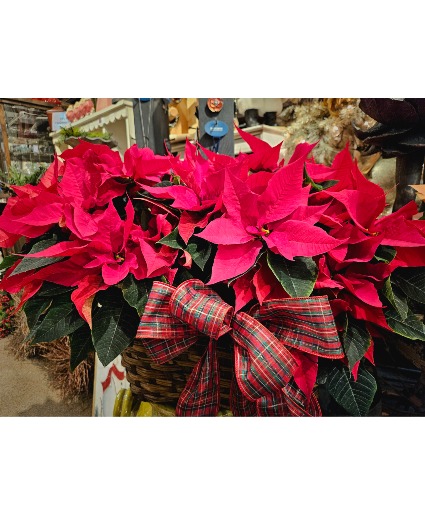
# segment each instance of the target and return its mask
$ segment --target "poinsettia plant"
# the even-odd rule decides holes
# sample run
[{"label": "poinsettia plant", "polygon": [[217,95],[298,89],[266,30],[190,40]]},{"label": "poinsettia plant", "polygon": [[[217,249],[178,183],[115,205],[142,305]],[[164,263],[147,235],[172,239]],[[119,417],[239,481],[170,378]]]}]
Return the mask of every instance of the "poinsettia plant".
[{"label": "poinsettia plant", "polygon": [[[280,159],[280,145],[273,146],[238,129],[253,152],[232,157],[216,154],[187,141],[183,160],[178,156],[156,156],[150,149],[133,146],[125,152],[124,160],[107,146],[82,143],[56,157],[37,186],[13,186],[14,196],[10,198],[0,218],[0,246],[9,248],[21,237],[27,238],[21,254],[8,256],[1,266],[7,269],[0,284],[1,290],[22,295],[18,308],[24,307],[30,329],[29,338],[35,343],[69,335],[71,347],[71,367],[75,367],[94,350],[105,366],[132,344],[154,282],[176,286],[193,277],[217,292],[238,313],[252,313],[255,306],[272,306],[275,301],[318,299],[317,310],[329,309],[339,344],[324,356],[307,321],[292,332],[292,340],[275,330],[276,336],[292,349],[294,388],[306,407],[315,402],[318,384],[351,415],[367,415],[377,390],[373,369],[375,342],[394,332],[411,339],[425,340],[425,326],[416,315],[417,302],[425,304],[425,225],[413,201],[389,216],[381,217],[385,204],[385,192],[362,175],[347,148],[338,154],[330,167],[315,162],[310,153],[316,144],[300,143],[287,163]],[[318,407],[307,409],[308,414],[320,414]],[[297,340],[308,342],[297,348]]]}]

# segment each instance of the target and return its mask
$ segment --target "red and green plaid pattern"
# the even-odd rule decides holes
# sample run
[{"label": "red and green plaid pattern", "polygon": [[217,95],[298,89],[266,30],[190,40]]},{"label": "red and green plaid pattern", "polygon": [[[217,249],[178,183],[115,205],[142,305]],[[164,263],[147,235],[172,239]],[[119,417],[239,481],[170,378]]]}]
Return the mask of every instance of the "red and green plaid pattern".
[{"label": "red and green plaid pattern", "polygon": [[314,393],[311,396],[308,400],[305,395],[298,387],[293,379],[286,385],[283,391],[288,408],[291,414],[295,416],[311,416],[316,417],[321,416],[321,411],[319,403]]},{"label": "red and green plaid pattern", "polygon": [[232,325],[233,329],[233,338],[236,344],[234,348],[236,377],[240,389],[246,398],[252,401],[269,394],[276,390],[283,388],[292,376],[296,362],[289,352],[282,344],[269,330],[256,320],[244,312],[235,315]]},{"label": "red and green plaid pattern", "polygon": [[232,329],[230,325],[232,318],[234,309],[223,301],[219,295],[200,281],[191,281],[190,288],[177,288],[171,298],[171,311],[174,316],[184,322],[190,327],[216,340]]},{"label": "red and green plaid pattern", "polygon": [[231,384],[230,397],[230,407],[232,412],[234,416],[242,416],[246,417],[251,416],[257,416],[257,403],[250,400],[243,395],[238,385],[235,374],[233,376]]},{"label": "red and green plaid pattern", "polygon": [[287,416],[291,414],[288,408],[287,404],[287,400],[282,390],[277,390],[271,394],[258,399],[257,404],[257,416]]},{"label": "red and green plaid pattern", "polygon": [[176,409],[176,416],[216,416],[219,410],[220,398],[219,371],[218,361],[216,351],[216,342],[211,338],[203,355],[198,363],[194,368],[185,387],[180,396]]},{"label": "red and green plaid pattern", "polygon": [[286,345],[307,353],[330,359],[339,359],[344,357],[344,352],[338,334],[330,305],[326,296],[317,296],[306,298],[292,298],[268,301],[261,306],[255,306],[250,314],[264,325],[281,341]]},{"label": "red and green plaid pattern", "polygon": [[265,303],[262,307],[255,306],[250,313],[237,313],[212,290],[196,278],[184,282],[176,288],[160,282],[154,282],[137,333],[137,338],[143,338],[146,350],[155,363],[164,363],[188,349],[203,334],[209,336],[209,342],[204,354],[193,370],[178,402],[176,412],[177,416],[215,416],[219,409],[219,371],[216,350],[216,341],[224,334],[230,331],[234,342],[235,374],[231,390],[231,406],[233,414],[241,416],[285,416],[289,414],[300,416],[320,416],[320,408],[314,394],[308,400],[292,378],[298,363],[285,346],[294,347],[304,352],[334,359],[341,356],[342,348],[336,330],[329,304],[326,297],[276,300]]}]

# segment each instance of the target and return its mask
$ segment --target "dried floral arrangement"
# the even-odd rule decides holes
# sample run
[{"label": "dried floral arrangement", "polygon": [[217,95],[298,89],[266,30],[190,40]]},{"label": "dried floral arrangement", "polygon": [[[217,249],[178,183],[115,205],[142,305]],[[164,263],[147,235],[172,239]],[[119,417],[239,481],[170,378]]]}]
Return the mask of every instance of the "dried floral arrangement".
[{"label": "dried floral arrangement", "polygon": [[[285,158],[291,156],[297,143],[319,141],[312,153],[317,163],[330,165],[338,152],[342,150],[348,143],[351,150],[359,162],[361,171],[365,174],[369,172],[371,167],[376,161],[380,155],[378,149],[375,154],[376,158],[364,159],[360,152],[354,153],[358,146],[353,125],[364,130],[371,128],[376,122],[360,109],[359,104],[360,99],[350,98],[330,99],[289,99],[284,108],[278,117],[278,125],[284,127],[283,132],[284,142],[282,151]],[[359,160],[365,161],[364,166],[362,162]]]},{"label": "dried floral arrangement", "polygon": [[219,155],[187,141],[184,158],[155,155],[150,149],[133,146],[125,152],[124,160],[107,146],[83,142],[57,157],[37,186],[13,186],[14,193],[0,218],[0,243],[9,248],[23,235],[27,240],[21,254],[7,257],[7,269],[0,288],[13,294],[19,291],[34,343],[70,336],[70,367],[76,367],[94,349],[105,366],[131,346],[136,338],[156,364],[166,363],[206,336],[205,350],[183,389],[175,411],[180,416],[217,415],[221,401],[216,343],[227,336],[235,358],[230,404],[234,416],[320,416],[319,389],[323,389],[352,416],[367,415],[377,390],[373,366],[374,345],[389,333],[397,333],[413,340],[425,340],[425,327],[415,314],[418,303],[425,304],[425,225],[413,201],[395,213],[381,217],[386,202],[383,190],[363,177],[347,148],[338,153],[330,166],[318,163],[311,157],[316,144],[299,143],[289,159],[280,160],[281,143],[275,147],[239,130],[253,152],[232,157]]}]

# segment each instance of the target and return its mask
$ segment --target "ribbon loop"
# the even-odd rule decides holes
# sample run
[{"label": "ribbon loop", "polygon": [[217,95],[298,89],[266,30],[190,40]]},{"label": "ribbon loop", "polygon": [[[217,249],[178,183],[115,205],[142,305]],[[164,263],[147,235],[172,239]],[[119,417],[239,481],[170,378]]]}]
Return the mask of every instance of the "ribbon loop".
[{"label": "ribbon loop", "polygon": [[186,281],[176,288],[170,299],[170,310],[173,315],[194,329],[216,340],[231,330],[230,324],[232,319],[234,310],[231,306],[224,302],[218,294],[199,280],[195,279]]},{"label": "ribbon loop", "polygon": [[286,345],[306,353],[329,359],[342,359],[345,355],[338,334],[329,302],[327,296],[316,296],[305,298],[291,298],[267,301],[261,306],[254,307],[250,314],[264,325],[281,341]]}]

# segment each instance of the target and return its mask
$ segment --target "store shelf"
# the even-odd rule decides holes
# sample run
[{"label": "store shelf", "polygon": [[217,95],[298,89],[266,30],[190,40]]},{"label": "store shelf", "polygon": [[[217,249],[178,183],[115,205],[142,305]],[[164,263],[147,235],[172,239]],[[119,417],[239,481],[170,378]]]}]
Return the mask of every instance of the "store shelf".
[{"label": "store shelf", "polygon": [[[132,102],[127,100],[120,100],[119,102],[101,111],[93,113],[69,125],[71,127],[77,127],[85,131],[91,131],[103,129],[112,134],[113,138],[117,143],[117,148],[122,156],[127,148],[136,143],[135,136],[133,106]],[[243,130],[267,142],[273,146],[279,144],[283,139],[283,128],[264,125],[244,128]],[[194,134],[170,135],[171,153],[179,153],[184,151],[186,139],[192,140],[196,139]],[[58,154],[71,146],[64,143],[61,133],[58,131],[50,134],[52,138],[55,149]],[[241,152],[251,152],[250,148],[246,142],[241,138],[238,132],[234,129],[235,147],[235,156]]]},{"label": "store shelf", "polygon": [[[69,124],[69,127],[75,127],[85,131],[93,131],[103,129],[112,134],[113,138],[117,143],[116,149],[123,155],[126,149],[135,143],[135,133],[134,124],[133,105],[131,101],[125,100],[120,101],[100,111],[88,115],[81,119]],[[57,153],[60,153],[70,147],[64,143],[60,130],[50,134]]]}]

